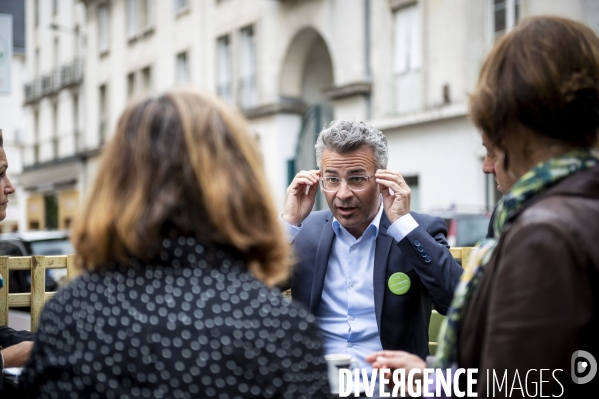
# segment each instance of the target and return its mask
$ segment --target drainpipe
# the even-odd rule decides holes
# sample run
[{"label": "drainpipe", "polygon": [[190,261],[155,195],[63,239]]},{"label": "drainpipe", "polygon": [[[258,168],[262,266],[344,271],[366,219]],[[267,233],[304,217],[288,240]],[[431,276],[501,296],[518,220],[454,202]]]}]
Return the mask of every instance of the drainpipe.
[{"label": "drainpipe", "polygon": [[[370,0],[364,0],[364,54],[365,70],[366,80],[370,82],[372,81],[371,65],[370,58],[370,8],[371,4]],[[366,119],[371,119],[372,115],[372,104],[371,93],[367,93],[365,96],[366,104]]]}]

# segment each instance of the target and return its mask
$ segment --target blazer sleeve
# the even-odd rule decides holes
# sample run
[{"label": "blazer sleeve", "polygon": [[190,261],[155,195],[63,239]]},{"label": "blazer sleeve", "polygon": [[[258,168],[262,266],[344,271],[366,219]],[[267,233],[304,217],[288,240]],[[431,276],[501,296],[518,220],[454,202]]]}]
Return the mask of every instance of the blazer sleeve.
[{"label": "blazer sleeve", "polygon": [[33,341],[35,337],[34,333],[27,331],[18,331],[6,326],[0,326],[0,345],[4,348],[17,344],[24,341]]},{"label": "blazer sleeve", "polygon": [[437,311],[443,315],[447,313],[462,272],[461,268],[449,251],[449,246],[446,239],[447,227],[442,218],[428,216],[423,220],[424,215],[420,215],[419,225],[397,244],[401,250],[403,255],[409,260],[418,274],[423,284],[427,289]]}]

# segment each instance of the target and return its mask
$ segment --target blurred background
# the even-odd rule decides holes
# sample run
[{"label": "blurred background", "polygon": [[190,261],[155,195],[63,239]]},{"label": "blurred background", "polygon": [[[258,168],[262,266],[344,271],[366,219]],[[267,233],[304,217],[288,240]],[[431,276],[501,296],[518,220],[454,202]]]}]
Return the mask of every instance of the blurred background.
[{"label": "blurred background", "polygon": [[[351,117],[376,126],[387,136],[390,149],[389,168],[401,172],[412,189],[412,209],[444,216],[449,224],[451,245],[471,245],[486,232],[487,215],[499,198],[494,180],[481,172],[484,153],[479,133],[467,118],[467,93],[473,89],[483,60],[496,40],[530,15],[555,14],[582,21],[599,33],[599,0],[1,0],[0,5],[0,124],[10,165],[9,174],[18,190],[10,199],[7,218],[1,224],[2,235],[0,254],[31,254],[41,241],[46,254],[69,252],[68,233],[48,233],[48,229],[67,232],[95,176],[100,173],[98,159],[128,101],[143,95],[160,93],[176,86],[192,86],[213,92],[245,115],[264,158],[265,172],[277,204],[282,207],[286,187],[298,170],[316,168],[313,148],[317,134],[330,120]],[[322,197],[315,207],[327,207]]]}]

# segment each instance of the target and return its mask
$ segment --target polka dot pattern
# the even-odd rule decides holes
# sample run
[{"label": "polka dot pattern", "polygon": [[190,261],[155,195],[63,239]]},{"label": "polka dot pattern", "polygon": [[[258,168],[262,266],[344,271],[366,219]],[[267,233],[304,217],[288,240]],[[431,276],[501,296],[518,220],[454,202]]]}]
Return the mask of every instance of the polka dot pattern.
[{"label": "polka dot pattern", "polygon": [[133,259],[128,265],[110,265],[107,269],[82,275],[48,302],[40,319],[38,336],[30,359],[19,381],[30,396],[46,398],[211,398],[226,399],[249,398],[308,398],[327,397],[328,385],[320,332],[313,317],[303,308],[290,302],[252,277],[243,264],[227,250],[209,248],[189,238],[182,237],[177,240],[165,240],[157,261],[147,265]]}]

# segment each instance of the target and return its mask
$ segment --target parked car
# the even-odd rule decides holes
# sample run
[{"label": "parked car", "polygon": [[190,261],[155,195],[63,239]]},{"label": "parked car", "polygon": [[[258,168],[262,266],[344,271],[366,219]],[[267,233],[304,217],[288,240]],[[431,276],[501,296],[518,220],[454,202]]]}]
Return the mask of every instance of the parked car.
[{"label": "parked car", "polygon": [[464,212],[446,211],[439,211],[435,212],[430,212],[429,214],[443,218],[447,225],[448,230],[447,241],[451,247],[472,247],[479,241],[486,237],[491,216],[491,212],[468,213]]},{"label": "parked car", "polygon": [[[64,231],[34,231],[30,232],[21,232],[0,234],[0,256],[21,256],[44,255],[48,256],[55,255],[62,255],[75,253],[73,247],[69,239],[68,232]],[[11,271],[9,275],[9,292],[14,293],[31,292],[31,276],[29,271]],[[66,278],[66,269],[48,269],[46,272],[46,279],[45,283],[46,291],[55,291]]]},{"label": "parked car", "polygon": [[485,238],[487,234],[491,215],[489,212],[484,214],[457,214],[444,218],[448,228],[448,242],[451,247],[470,247],[475,246],[477,242]]}]

